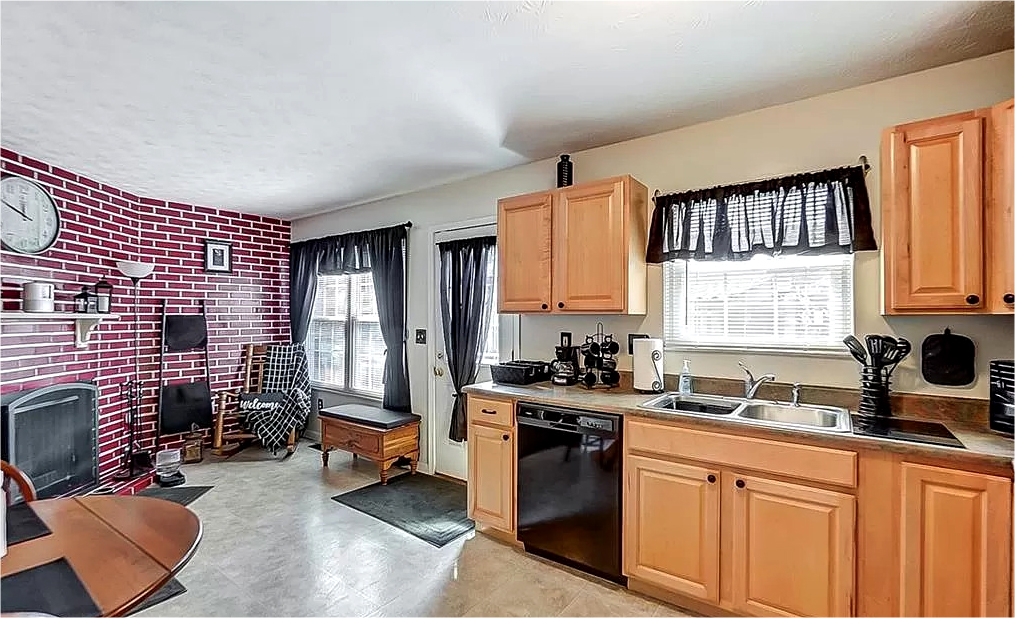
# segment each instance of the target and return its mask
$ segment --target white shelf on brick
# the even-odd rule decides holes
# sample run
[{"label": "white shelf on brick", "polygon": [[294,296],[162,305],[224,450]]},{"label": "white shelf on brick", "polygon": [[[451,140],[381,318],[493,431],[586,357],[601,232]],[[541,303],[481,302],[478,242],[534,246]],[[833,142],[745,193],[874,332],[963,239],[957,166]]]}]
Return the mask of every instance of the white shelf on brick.
[{"label": "white shelf on brick", "polygon": [[86,348],[92,332],[102,321],[119,319],[119,314],[93,313],[51,312],[2,311],[0,315],[0,320],[45,321],[73,321],[75,325],[75,348]]}]

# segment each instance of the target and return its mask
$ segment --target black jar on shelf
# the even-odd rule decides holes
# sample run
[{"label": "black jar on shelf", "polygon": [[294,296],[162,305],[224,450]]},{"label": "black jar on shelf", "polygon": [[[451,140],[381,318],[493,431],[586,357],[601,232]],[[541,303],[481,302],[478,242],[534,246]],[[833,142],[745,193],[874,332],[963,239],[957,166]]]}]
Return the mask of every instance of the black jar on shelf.
[{"label": "black jar on shelf", "polygon": [[88,286],[82,286],[81,292],[73,297],[74,307],[74,313],[89,313],[89,304],[91,296]]}]

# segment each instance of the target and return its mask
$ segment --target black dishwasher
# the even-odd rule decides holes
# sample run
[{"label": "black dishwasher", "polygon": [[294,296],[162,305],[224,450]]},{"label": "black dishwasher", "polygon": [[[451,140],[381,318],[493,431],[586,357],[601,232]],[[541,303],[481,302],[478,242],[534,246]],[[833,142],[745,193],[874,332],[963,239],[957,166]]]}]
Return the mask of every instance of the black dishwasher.
[{"label": "black dishwasher", "polygon": [[619,583],[626,583],[621,566],[622,421],[621,416],[521,403],[518,408],[517,537],[527,551]]}]

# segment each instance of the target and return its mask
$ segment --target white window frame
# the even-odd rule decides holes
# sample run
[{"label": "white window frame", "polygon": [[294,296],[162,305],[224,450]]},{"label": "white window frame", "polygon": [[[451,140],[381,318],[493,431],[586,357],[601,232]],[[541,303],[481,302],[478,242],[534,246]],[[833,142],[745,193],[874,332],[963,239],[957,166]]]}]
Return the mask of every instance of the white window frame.
[{"label": "white window frame", "polygon": [[[734,340],[727,343],[701,338],[689,338],[679,325],[682,318],[686,324],[687,293],[686,280],[687,269],[694,267],[687,261],[679,260],[664,263],[663,268],[663,316],[664,346],[667,351],[686,351],[739,352],[760,354],[848,357],[848,352],[839,341],[827,341],[823,343],[806,343],[802,345],[780,345],[772,341],[757,343],[745,340]],[[845,319],[843,337],[853,332],[855,325],[855,261],[850,253],[843,256],[787,256],[772,259],[779,260],[794,260],[794,266],[800,266],[803,260],[813,260],[833,262],[838,258],[845,271],[847,283],[845,292],[847,296],[842,302],[840,312]],[[723,262],[732,268],[743,267],[743,262]],[[763,271],[769,270],[755,264],[751,266]]]},{"label": "white window frame", "polygon": [[[345,352],[344,375],[344,386],[318,381],[315,376],[311,375],[311,383],[314,388],[331,392],[345,394],[367,399],[379,401],[383,401],[383,381],[381,390],[377,392],[361,390],[353,387],[353,373],[355,365],[355,336],[357,319],[353,311],[353,284],[352,277],[357,275],[330,275],[336,277],[349,277],[344,323]],[[312,314],[310,332],[313,332],[312,323],[317,320],[344,321],[326,317],[317,317]],[[309,335],[307,344],[312,355],[313,338]],[[329,275],[321,275],[322,278]],[[370,273],[365,273],[368,277]]]}]

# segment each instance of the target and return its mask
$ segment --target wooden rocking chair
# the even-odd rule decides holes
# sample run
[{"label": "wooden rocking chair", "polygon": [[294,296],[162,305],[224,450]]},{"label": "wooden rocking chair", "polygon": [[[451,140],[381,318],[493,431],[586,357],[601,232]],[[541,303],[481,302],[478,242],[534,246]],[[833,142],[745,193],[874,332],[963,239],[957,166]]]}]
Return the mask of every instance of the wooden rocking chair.
[{"label": "wooden rocking chair", "polygon": [[[240,449],[245,441],[256,440],[257,436],[242,429],[226,432],[225,427],[227,420],[238,420],[242,418],[238,402],[240,393],[261,393],[262,389],[268,346],[263,345],[248,344],[244,346],[243,387],[236,391],[222,391],[217,393],[218,401],[213,437],[213,452],[217,455],[229,455]],[[287,450],[291,455],[295,450],[297,437],[295,428],[290,433],[287,443]]]}]

